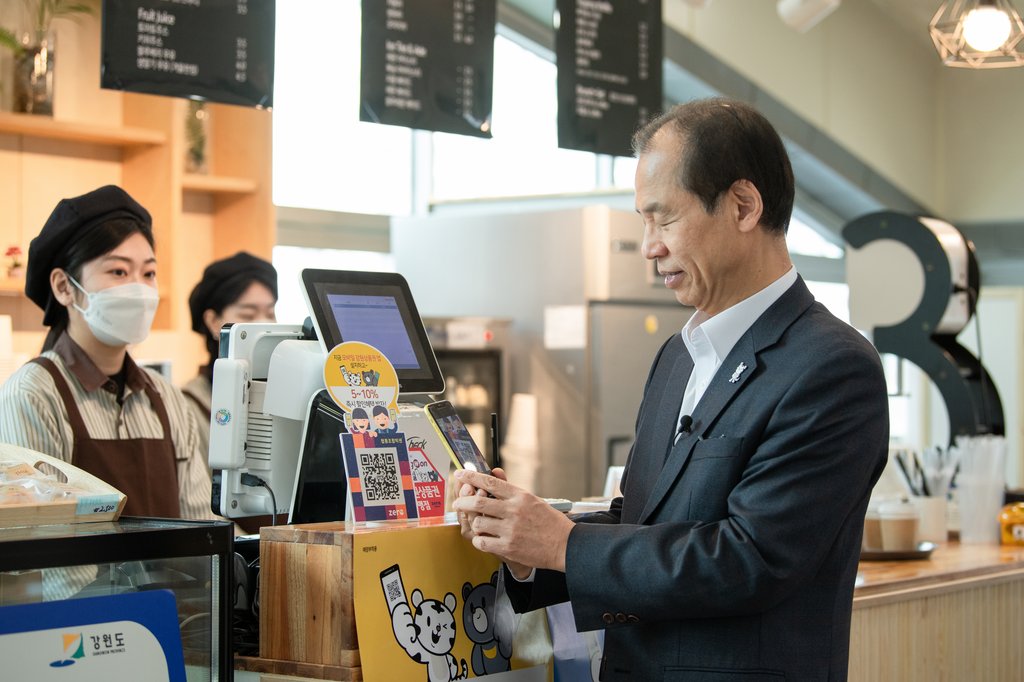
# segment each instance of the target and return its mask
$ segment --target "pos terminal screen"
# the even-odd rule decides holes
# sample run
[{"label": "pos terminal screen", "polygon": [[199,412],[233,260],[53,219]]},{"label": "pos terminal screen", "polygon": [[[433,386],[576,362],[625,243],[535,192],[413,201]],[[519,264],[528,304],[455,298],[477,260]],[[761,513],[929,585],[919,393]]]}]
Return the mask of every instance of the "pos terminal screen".
[{"label": "pos terminal screen", "polygon": [[358,341],[374,346],[388,358],[397,371],[401,392],[407,394],[431,394],[444,392],[444,381],[406,280],[400,274],[306,269],[302,271],[303,289],[313,321],[325,352],[345,341]]},{"label": "pos terminal screen", "polygon": [[327,299],[333,316],[339,330],[344,330],[347,338],[357,339],[378,348],[391,362],[396,369],[418,369],[420,365],[411,341],[395,297],[386,295],[380,296],[337,294],[328,294]]}]

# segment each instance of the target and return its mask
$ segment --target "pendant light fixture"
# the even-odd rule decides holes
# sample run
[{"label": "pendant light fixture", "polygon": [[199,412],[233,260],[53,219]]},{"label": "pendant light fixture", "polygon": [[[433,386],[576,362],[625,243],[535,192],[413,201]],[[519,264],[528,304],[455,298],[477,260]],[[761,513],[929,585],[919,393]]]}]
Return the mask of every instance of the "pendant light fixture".
[{"label": "pendant light fixture", "polygon": [[946,0],[939,8],[929,24],[929,31],[933,42],[944,64],[951,67],[972,68],[1000,68],[1024,65],[1024,22],[1009,0]]}]

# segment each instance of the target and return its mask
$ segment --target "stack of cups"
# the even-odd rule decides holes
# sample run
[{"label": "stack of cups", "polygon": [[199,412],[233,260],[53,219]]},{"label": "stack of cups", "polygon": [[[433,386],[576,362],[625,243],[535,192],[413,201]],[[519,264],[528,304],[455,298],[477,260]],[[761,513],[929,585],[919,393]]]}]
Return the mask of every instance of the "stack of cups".
[{"label": "stack of cups", "polygon": [[998,544],[1000,540],[999,515],[1004,501],[1006,442],[1003,437],[992,436],[957,437],[957,445],[961,450],[960,471],[956,478],[956,486],[959,498],[960,526],[960,542],[965,543],[983,543]]}]

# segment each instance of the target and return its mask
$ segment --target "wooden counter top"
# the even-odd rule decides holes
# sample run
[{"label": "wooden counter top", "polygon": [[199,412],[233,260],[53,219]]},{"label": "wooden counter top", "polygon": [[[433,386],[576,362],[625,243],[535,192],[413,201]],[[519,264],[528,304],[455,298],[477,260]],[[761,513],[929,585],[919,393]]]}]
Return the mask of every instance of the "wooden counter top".
[{"label": "wooden counter top", "polygon": [[928,559],[903,561],[860,561],[854,597],[854,609],[878,604],[880,600],[896,600],[929,592],[937,593],[962,588],[973,581],[998,582],[1020,576],[1024,571],[1024,547],[987,545],[962,545],[955,541],[938,545]]}]

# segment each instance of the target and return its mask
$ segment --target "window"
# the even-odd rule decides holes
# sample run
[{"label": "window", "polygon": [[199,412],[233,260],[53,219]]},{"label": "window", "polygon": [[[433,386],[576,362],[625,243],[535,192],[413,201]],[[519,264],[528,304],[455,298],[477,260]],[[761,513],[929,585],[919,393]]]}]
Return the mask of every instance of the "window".
[{"label": "window", "polygon": [[787,234],[787,243],[790,253],[834,259],[841,259],[844,255],[843,248],[826,239],[819,231],[810,225],[810,220],[803,217],[798,209],[795,209],[791,219]]},{"label": "window", "polygon": [[394,258],[390,254],[377,252],[328,249],[318,249],[294,246],[283,246],[279,245],[274,247],[272,261],[278,273],[278,301],[275,309],[277,321],[281,323],[300,324],[309,316],[301,288],[300,277],[301,270],[306,268],[382,272],[394,272]]},{"label": "window", "polygon": [[440,133],[432,134],[433,146],[432,201],[591,191],[596,188],[596,155],[589,153],[557,148],[557,114],[556,71],[554,63],[499,34],[495,42],[492,128],[494,137],[490,140]]},{"label": "window", "polygon": [[290,0],[277,3],[274,110],[273,117],[273,196],[276,205],[370,214],[409,215],[412,204],[412,131],[405,128],[359,122],[360,24],[360,0]]}]

